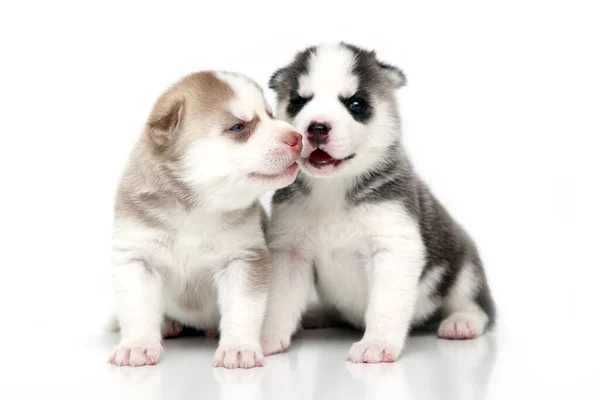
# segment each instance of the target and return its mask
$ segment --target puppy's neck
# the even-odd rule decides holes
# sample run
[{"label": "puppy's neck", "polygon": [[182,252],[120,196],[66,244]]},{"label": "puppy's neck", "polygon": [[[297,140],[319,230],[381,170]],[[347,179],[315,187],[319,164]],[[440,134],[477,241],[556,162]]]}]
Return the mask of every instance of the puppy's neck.
[{"label": "puppy's neck", "polygon": [[319,178],[311,176],[301,171],[298,179],[302,179],[309,188],[314,198],[319,199],[318,201],[330,206],[337,204],[343,204],[343,200],[348,190],[353,185],[353,178],[347,176],[319,177]]},{"label": "puppy's neck", "polygon": [[200,190],[202,194],[201,201],[197,204],[196,208],[201,208],[207,212],[212,213],[227,214],[231,212],[241,211],[246,209],[258,201],[261,193],[253,193],[252,189],[244,190],[242,185],[238,190],[225,182],[220,185],[203,185]]}]

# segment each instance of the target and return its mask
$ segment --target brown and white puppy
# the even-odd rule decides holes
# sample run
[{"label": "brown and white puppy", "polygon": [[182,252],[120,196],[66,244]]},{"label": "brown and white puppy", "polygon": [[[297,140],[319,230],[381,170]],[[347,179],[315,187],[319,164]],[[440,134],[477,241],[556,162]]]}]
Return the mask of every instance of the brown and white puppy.
[{"label": "brown and white puppy", "polygon": [[220,330],[220,341],[213,364],[229,368],[261,366],[264,361],[259,338],[266,305],[269,258],[264,236],[265,213],[257,200],[264,192],[289,185],[296,177],[302,137],[287,123],[274,119],[260,87],[251,79],[235,73],[206,71],[184,77],[162,94],[154,106],[145,128],[130,157],[117,192],[113,246],[113,277],[121,339],[108,361],[114,364],[136,366],[156,364],[162,353],[161,338],[181,330],[183,324],[206,332]]}]

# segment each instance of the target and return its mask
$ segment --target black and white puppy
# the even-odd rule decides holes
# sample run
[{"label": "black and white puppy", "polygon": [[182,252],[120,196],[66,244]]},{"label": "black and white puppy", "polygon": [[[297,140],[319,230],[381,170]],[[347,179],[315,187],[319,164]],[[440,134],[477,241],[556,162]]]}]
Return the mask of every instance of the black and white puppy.
[{"label": "black and white puppy", "polygon": [[300,173],[292,185],[277,191],[273,198],[271,223],[267,239],[273,263],[267,316],[263,328],[263,351],[268,355],[289,347],[291,337],[299,326],[314,284],[326,315],[364,330],[364,338],[351,347],[347,358],[354,362],[391,362],[398,358],[410,329],[435,327],[440,337],[447,339],[471,339],[483,333],[494,323],[495,310],[479,255],[473,242],[416,175],[401,143],[400,120],[394,92],[405,84],[405,75],[397,68],[379,61],[374,53],[345,43],[312,47],[298,53],[290,64],[274,73],[269,86],[277,92],[279,117],[293,124],[303,135],[303,149],[300,161]]}]

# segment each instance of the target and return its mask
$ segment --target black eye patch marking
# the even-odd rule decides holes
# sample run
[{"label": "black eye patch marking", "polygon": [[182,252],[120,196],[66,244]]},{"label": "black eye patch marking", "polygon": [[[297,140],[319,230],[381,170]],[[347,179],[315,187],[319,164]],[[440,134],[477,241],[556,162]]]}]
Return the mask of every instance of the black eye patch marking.
[{"label": "black eye patch marking", "polygon": [[308,97],[303,97],[299,95],[296,91],[292,91],[286,110],[287,113],[290,118],[294,118],[312,98],[312,96]]},{"label": "black eye patch marking", "polygon": [[373,114],[373,109],[369,103],[369,96],[365,93],[363,91],[359,91],[351,97],[345,98],[340,95],[339,100],[349,113],[356,121],[364,124],[369,121]]}]

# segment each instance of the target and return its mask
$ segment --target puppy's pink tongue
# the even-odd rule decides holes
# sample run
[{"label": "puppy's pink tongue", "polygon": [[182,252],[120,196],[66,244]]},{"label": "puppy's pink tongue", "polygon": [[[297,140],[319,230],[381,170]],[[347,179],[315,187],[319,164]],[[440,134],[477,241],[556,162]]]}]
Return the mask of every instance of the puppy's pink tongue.
[{"label": "puppy's pink tongue", "polygon": [[336,160],[327,153],[319,149],[317,149],[310,154],[309,159],[312,163],[319,164],[327,164],[334,163],[335,161]]}]

